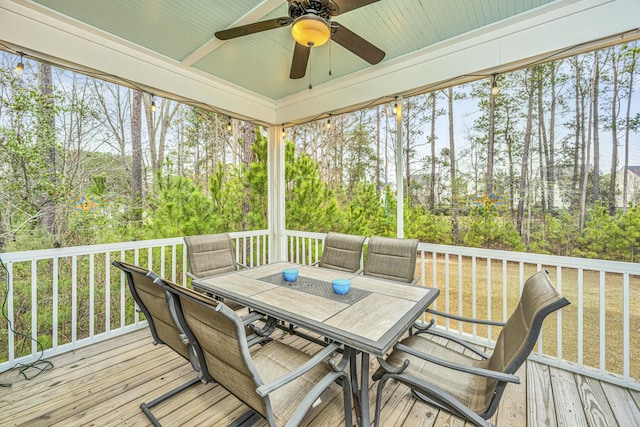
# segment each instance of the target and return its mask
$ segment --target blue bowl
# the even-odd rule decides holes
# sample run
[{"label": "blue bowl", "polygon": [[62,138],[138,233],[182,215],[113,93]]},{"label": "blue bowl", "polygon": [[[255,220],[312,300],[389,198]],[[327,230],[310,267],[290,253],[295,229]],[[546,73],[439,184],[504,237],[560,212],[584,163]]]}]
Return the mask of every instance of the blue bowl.
[{"label": "blue bowl", "polygon": [[294,282],[297,280],[298,276],[298,269],[292,268],[288,268],[282,270],[283,279],[287,282]]},{"label": "blue bowl", "polygon": [[347,279],[335,279],[333,280],[332,281],[332,286],[335,294],[342,295],[349,293],[351,282]]}]

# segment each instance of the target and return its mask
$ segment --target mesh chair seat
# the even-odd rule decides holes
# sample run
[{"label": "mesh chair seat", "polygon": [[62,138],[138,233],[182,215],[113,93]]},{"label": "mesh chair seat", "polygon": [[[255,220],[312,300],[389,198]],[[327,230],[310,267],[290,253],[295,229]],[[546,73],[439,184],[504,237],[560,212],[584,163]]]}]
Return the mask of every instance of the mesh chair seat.
[{"label": "mesh chair seat", "polygon": [[411,283],[415,281],[415,277],[417,247],[419,243],[418,239],[406,239],[383,237],[376,236],[369,239],[368,249],[363,274],[366,275],[383,279]]},{"label": "mesh chair seat", "polygon": [[329,232],[325,238],[322,255],[320,260],[317,265],[322,268],[328,268],[348,272],[356,272],[360,267],[363,245],[366,238],[363,236],[358,236],[333,232]]},{"label": "mesh chair seat", "polygon": [[[221,233],[219,234],[214,234],[184,237],[185,243],[187,250],[189,266],[189,277],[204,278],[226,273],[236,271],[241,264],[236,262],[234,252],[232,239],[228,233]],[[224,302],[231,308],[235,310],[243,308],[243,306],[230,300]]]},{"label": "mesh chair seat", "polygon": [[315,355],[311,355],[278,341],[272,341],[250,353],[246,338],[246,331],[239,316],[224,304],[201,294],[188,293],[164,281],[177,313],[179,321],[190,341],[202,349],[206,362],[202,367],[223,387],[248,406],[271,426],[282,425],[297,425],[319,396],[338,379],[342,380],[345,411],[345,425],[351,426],[351,393],[347,374],[343,370],[349,355],[345,355],[338,365],[327,363],[326,359],[332,357],[338,346],[332,343]]},{"label": "mesh chair seat", "polygon": [[[490,425],[485,421],[495,413],[506,386],[509,382],[518,383],[519,379],[514,375],[530,354],[539,336],[544,319],[550,314],[569,304],[568,300],[560,295],[552,285],[546,272],[542,270],[528,278],[524,285],[520,300],[507,322],[503,324],[491,356],[485,354],[459,339],[430,329],[422,330],[398,343],[386,360],[379,359],[380,367],[373,375],[373,380],[380,380],[376,405],[376,425],[378,425],[382,389],[388,379],[395,379],[411,387],[416,396],[431,404],[453,413],[479,426]],[[462,345],[464,350],[472,351],[482,359],[470,356],[425,337],[425,333],[433,334]],[[499,323],[466,319],[453,316],[456,320],[474,323],[495,324]],[[453,317],[448,314],[427,310],[440,316]]]}]

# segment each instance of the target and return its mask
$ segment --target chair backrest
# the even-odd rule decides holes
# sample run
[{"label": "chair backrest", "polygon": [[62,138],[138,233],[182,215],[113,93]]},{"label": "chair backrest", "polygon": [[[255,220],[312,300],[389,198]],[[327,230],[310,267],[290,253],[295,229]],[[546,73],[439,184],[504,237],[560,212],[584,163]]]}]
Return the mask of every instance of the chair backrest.
[{"label": "chair backrest", "polygon": [[204,354],[206,368],[219,384],[254,410],[267,419],[273,419],[268,397],[262,397],[255,391],[263,382],[252,360],[246,338],[245,328],[239,315],[221,302],[202,294],[188,291],[164,281],[167,289],[175,299],[179,320],[183,329],[192,342],[197,342]]},{"label": "chair backrest", "polygon": [[[529,356],[540,334],[544,319],[550,314],[571,303],[558,293],[552,284],[545,270],[541,270],[528,278],[524,285],[521,297],[517,306],[502,329],[496,342],[495,348],[487,364],[489,369],[510,374],[514,374]],[[490,380],[485,399],[492,404],[487,413],[493,413],[497,407],[506,383],[493,380],[493,384]]]},{"label": "chair backrest", "polygon": [[184,238],[187,249],[189,265],[191,274],[199,278],[203,278],[237,270],[232,241],[229,234],[225,233],[217,234],[190,236]]},{"label": "chair backrest", "polygon": [[419,242],[418,239],[407,239],[383,237],[376,236],[369,238],[368,249],[363,274],[371,276],[385,279],[410,283],[414,280],[416,264],[417,247]]},{"label": "chair backrest", "polygon": [[159,276],[149,270],[130,264],[120,261],[113,261],[112,264],[124,272],[131,293],[135,301],[139,308],[144,314],[149,326],[154,340],[158,343],[167,345],[175,351],[187,359],[190,359],[188,347],[183,343],[180,337],[181,332],[178,328],[171,314],[163,288],[153,281]]},{"label": "chair backrest", "polygon": [[329,232],[325,238],[321,259],[318,265],[320,267],[333,269],[350,272],[354,272],[360,269],[360,264],[365,237],[361,236],[345,234],[333,232]]}]

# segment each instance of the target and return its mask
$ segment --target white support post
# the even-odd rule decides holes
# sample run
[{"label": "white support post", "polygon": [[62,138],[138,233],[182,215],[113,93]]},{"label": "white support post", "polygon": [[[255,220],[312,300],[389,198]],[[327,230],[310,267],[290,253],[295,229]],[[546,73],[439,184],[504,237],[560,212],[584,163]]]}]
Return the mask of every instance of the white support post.
[{"label": "white support post", "polygon": [[285,225],[285,143],[282,135],[283,131],[283,127],[278,125],[271,125],[269,128],[268,141],[267,164],[268,188],[268,219],[269,241],[269,262],[274,262],[281,261],[286,259],[286,242],[284,233]]},{"label": "white support post", "polygon": [[404,197],[403,174],[403,146],[404,148],[402,129],[402,97],[397,97],[396,100],[396,167],[397,209],[397,228],[396,233],[398,238],[404,238]]}]

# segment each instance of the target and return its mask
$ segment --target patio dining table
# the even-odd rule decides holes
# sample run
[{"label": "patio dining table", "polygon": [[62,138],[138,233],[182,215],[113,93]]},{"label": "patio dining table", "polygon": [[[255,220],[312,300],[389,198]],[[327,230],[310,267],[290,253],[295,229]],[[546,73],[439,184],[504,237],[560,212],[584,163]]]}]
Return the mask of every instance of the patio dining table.
[{"label": "patio dining table", "polygon": [[[370,426],[369,393],[369,355],[384,356],[413,323],[438,296],[439,289],[411,285],[345,272],[284,262],[278,262],[208,278],[193,280],[194,287],[240,303],[254,310],[277,319],[306,329],[352,349],[350,363],[350,372],[356,415],[360,425]],[[345,296],[333,293],[331,281],[338,278],[351,279],[351,289]],[[292,284],[282,279],[282,271],[286,268],[297,268],[299,272],[298,280]],[[362,353],[360,375],[357,375],[357,352]]]}]

